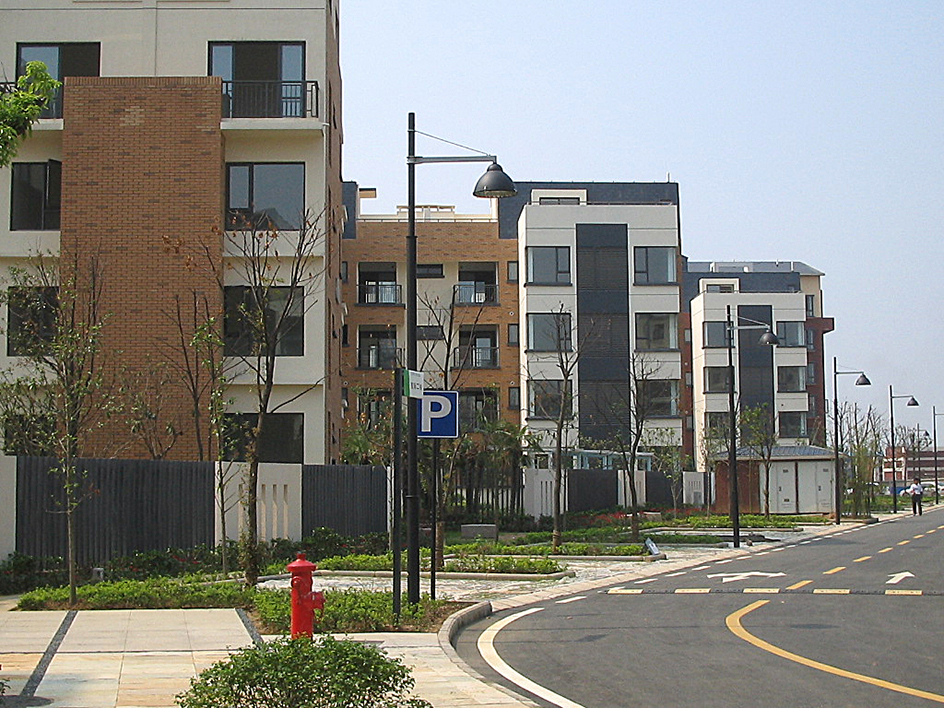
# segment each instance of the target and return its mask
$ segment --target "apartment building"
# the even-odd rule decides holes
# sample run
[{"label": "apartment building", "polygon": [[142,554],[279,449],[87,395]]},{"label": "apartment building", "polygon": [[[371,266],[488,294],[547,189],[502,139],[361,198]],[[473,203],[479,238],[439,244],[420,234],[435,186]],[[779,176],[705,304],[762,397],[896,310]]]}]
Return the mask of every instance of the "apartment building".
[{"label": "apartment building", "polygon": [[[341,102],[337,3],[332,0],[299,0],[289,6],[274,0],[46,0],[1,0],[0,71],[12,83],[30,61],[41,60],[64,85],[9,168],[0,172],[0,269],[23,265],[38,252],[56,254],[63,260],[97,258],[104,282],[101,305],[109,314],[104,340],[114,372],[145,371],[174,355],[167,350],[181,337],[172,316],[178,302],[200,297],[214,314],[230,307],[226,325],[226,354],[238,356],[241,338],[233,312],[246,285],[238,276],[241,254],[229,248],[222,232],[249,224],[272,223],[285,236],[297,231],[308,213],[322,233],[310,269],[318,284],[293,314],[292,334],[280,344],[273,405],[283,405],[264,432],[261,454],[265,462],[333,462],[338,456],[341,418],[340,341],[343,313],[336,285],[340,275],[341,187]],[[172,380],[163,390],[166,421],[184,432],[167,457],[193,460],[198,445],[183,414],[192,406],[185,391]],[[254,410],[253,375],[235,370],[226,395],[233,416]],[[88,450],[114,455],[107,443],[127,433],[112,427],[90,441]],[[16,363],[15,349],[0,341],[0,367]],[[144,448],[131,444],[119,451],[122,456],[147,456]],[[17,323],[5,313],[4,333]],[[184,327],[184,339],[193,332],[193,322]]]},{"label": "apartment building", "polygon": [[[475,430],[484,421],[501,417],[518,422],[521,391],[519,377],[518,253],[516,241],[499,239],[498,223],[495,214],[459,215],[452,206],[422,205],[417,206],[417,362],[425,374],[427,389],[458,390],[460,429],[464,432]],[[404,366],[407,208],[402,206],[395,214],[372,214],[362,211],[362,202],[376,195],[376,191],[345,182],[347,217],[341,248],[341,293],[347,309],[342,341],[342,381],[349,413],[373,416],[381,414],[375,402],[390,395],[395,368]]]}]

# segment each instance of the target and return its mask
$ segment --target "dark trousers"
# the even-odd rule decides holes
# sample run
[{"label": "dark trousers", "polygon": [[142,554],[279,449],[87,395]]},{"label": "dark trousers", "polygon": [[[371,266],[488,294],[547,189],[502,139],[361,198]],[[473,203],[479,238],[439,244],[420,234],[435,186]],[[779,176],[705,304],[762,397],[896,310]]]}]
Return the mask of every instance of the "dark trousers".
[{"label": "dark trousers", "polygon": [[922,507],[922,495],[916,494],[911,495],[912,503],[913,514],[922,515],[923,512]]}]

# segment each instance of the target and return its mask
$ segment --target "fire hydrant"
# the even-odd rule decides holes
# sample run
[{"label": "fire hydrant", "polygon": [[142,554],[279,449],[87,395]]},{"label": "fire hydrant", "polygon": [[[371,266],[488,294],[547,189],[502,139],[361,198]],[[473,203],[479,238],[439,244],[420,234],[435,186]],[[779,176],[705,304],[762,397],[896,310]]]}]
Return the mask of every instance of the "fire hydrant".
[{"label": "fire hydrant", "polygon": [[318,568],[315,564],[307,561],[304,553],[297,553],[297,559],[287,566],[287,570],[292,574],[291,585],[291,635],[292,639],[302,636],[312,637],[313,631],[315,610],[324,610],[324,594],[320,591],[312,592],[312,572]]}]

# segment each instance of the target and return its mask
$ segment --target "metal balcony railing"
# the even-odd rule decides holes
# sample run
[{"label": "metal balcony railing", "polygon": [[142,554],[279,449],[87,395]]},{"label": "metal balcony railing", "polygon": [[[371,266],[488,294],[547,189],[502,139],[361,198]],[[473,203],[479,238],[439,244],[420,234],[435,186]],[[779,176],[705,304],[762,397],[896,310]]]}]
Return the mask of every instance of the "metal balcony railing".
[{"label": "metal balcony railing", "polygon": [[401,289],[401,285],[394,283],[375,283],[358,285],[358,303],[363,304],[402,304]]},{"label": "metal balcony railing", "polygon": [[455,294],[455,303],[461,305],[498,304],[498,286],[494,284],[490,284],[482,282],[464,281],[458,283],[454,286]]},{"label": "metal balcony railing", "polygon": [[222,81],[222,118],[272,118],[295,117],[318,117],[319,94],[318,83],[314,81]]},{"label": "metal balcony railing", "polygon": [[453,350],[452,368],[459,369],[484,369],[497,368],[499,365],[499,349],[495,347],[460,346]]},{"label": "metal balcony railing", "polygon": [[371,345],[360,347],[358,351],[358,367],[365,369],[393,369],[397,368],[401,359],[402,349],[392,346]]}]

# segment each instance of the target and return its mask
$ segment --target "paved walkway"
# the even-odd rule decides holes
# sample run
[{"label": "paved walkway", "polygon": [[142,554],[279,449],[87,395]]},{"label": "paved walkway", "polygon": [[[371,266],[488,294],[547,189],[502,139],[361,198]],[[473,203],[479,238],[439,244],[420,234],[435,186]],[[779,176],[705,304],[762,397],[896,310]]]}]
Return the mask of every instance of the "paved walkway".
[{"label": "paved walkway", "polygon": [[[58,708],[169,708],[175,705],[175,696],[188,688],[190,679],[206,667],[226,657],[229,651],[252,644],[252,636],[235,610],[143,610],[12,612],[16,600],[0,597],[0,676],[10,681],[6,706],[54,706]],[[463,622],[454,618],[438,633],[393,633],[349,635],[376,644],[414,669],[415,693],[437,708],[511,708],[534,705],[498,687],[487,684],[460,661],[449,643],[449,632]],[[569,563],[577,576],[556,581],[440,580],[437,595],[467,600],[488,600],[495,611],[699,564],[706,559],[738,555],[771,546],[766,543],[739,549],[682,549],[670,551],[668,560],[651,563],[586,561]],[[801,531],[767,534],[790,541],[837,530],[835,525]],[[373,587],[390,579],[348,579],[347,586]]]}]

